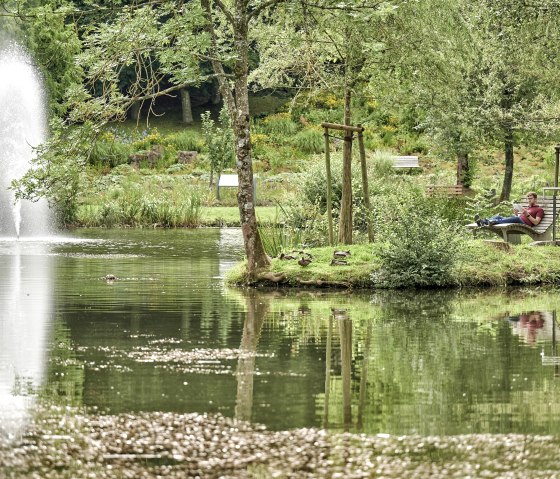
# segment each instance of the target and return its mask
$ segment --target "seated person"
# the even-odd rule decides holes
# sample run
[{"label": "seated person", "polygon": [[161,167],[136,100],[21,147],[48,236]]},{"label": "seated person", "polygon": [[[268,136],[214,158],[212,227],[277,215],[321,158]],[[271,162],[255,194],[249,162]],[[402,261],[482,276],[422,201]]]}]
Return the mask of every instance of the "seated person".
[{"label": "seated person", "polygon": [[489,218],[482,218],[478,215],[475,216],[475,220],[478,226],[491,226],[499,224],[513,223],[524,224],[528,226],[533,227],[540,223],[544,215],[544,210],[536,204],[537,196],[536,192],[527,192],[526,197],[528,202],[528,206],[520,211],[515,211],[515,215],[506,217],[496,215]]}]

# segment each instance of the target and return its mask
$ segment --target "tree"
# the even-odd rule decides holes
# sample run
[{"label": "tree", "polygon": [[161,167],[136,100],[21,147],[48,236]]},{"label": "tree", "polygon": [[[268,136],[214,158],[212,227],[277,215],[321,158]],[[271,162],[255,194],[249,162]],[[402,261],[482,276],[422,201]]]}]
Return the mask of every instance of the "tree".
[{"label": "tree", "polygon": [[[72,107],[68,114],[68,121],[72,123],[94,122],[90,131],[99,131],[103,123],[123,118],[129,108],[136,102],[153,102],[156,97],[166,95],[209,78],[200,67],[200,61],[210,61],[233,126],[239,182],[238,203],[247,259],[247,269],[250,277],[255,277],[259,270],[269,265],[257,228],[254,197],[249,118],[248,85],[249,26],[263,10],[281,1],[271,0],[255,5],[246,0],[236,0],[231,8],[218,0],[203,0],[199,3],[179,3],[169,0],[143,4],[122,4],[116,2],[109,17],[102,15],[100,23],[89,22],[83,34],[84,51],[78,56],[78,63],[83,70],[87,81],[83,87],[72,87],[68,90]],[[40,189],[38,183],[45,180],[45,175],[37,173],[34,178],[28,177],[22,194],[30,195],[34,188]],[[118,84],[129,68],[134,68],[134,80],[124,92]],[[38,170],[45,172],[53,160],[53,155],[43,155],[44,162]],[[162,87],[169,78],[173,85]]]},{"label": "tree", "polygon": [[[260,48],[260,65],[252,75],[252,79],[267,87],[294,87],[314,93],[327,91],[343,98],[344,105],[342,121],[348,127],[352,122],[352,101],[354,96],[361,96],[368,64],[375,63],[379,52],[379,40],[378,31],[370,26],[374,20],[381,23],[393,12],[399,1],[351,0],[344,2],[326,0],[316,3],[302,2],[299,10],[291,2],[275,10],[276,22],[267,22],[257,34]],[[338,242],[352,244],[353,216],[352,207],[352,133],[346,131],[343,152],[343,173],[342,196],[340,208]]]},{"label": "tree", "polygon": [[536,120],[543,120],[543,111],[555,111],[554,117],[558,118],[560,90],[555,73],[560,69],[559,49],[560,43],[556,27],[560,18],[560,5],[554,0],[546,0],[537,3],[518,0],[481,0],[471,19],[473,31],[479,34],[480,60],[480,94],[478,127],[486,139],[502,145],[504,153],[504,178],[500,200],[510,199],[514,168],[514,147],[520,141],[542,140],[552,127],[557,131],[558,125]]},{"label": "tree", "polygon": [[382,75],[373,76],[372,88],[383,92],[380,96],[387,103],[413,109],[417,119],[417,126],[432,135],[443,148],[457,157],[457,183],[468,184],[470,176],[468,159],[471,151],[489,145],[503,147],[505,163],[501,200],[509,198],[513,176],[513,151],[517,141],[542,141],[545,136],[555,129],[551,122],[537,121],[545,116],[556,117],[559,89],[553,78],[557,67],[558,38],[553,25],[558,22],[558,6],[554,0],[531,4],[518,0],[480,0],[473,2],[442,0],[425,0],[404,5],[391,30],[387,30],[384,36],[388,48],[383,58],[385,67]]}]

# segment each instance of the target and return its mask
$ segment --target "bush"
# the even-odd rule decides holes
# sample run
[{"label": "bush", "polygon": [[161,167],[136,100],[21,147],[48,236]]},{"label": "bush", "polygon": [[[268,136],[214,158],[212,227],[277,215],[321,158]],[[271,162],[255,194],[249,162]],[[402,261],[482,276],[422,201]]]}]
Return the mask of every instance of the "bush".
[{"label": "bush", "polygon": [[306,129],[297,133],[294,137],[292,141],[293,146],[301,151],[305,153],[312,154],[316,154],[324,152],[324,136],[322,132],[314,129]]},{"label": "bush", "polygon": [[128,144],[121,143],[117,141],[106,142],[104,141],[97,141],[90,153],[89,159],[89,163],[95,166],[107,165],[112,168],[122,164],[126,164],[128,162],[129,156],[132,152],[132,147]]},{"label": "bush", "polygon": [[391,176],[395,174],[394,163],[394,159],[393,161],[394,154],[390,152],[382,150],[379,150],[374,153],[372,160],[372,167],[373,173],[375,178],[386,178]]},{"label": "bush", "polygon": [[277,135],[290,136],[296,133],[298,129],[298,125],[290,119],[290,113],[280,113],[269,116],[260,122],[260,127],[264,133]]},{"label": "bush", "polygon": [[421,287],[448,286],[454,283],[452,271],[460,256],[460,252],[463,239],[456,226],[431,211],[428,203],[406,201],[395,207],[394,215],[384,226],[384,243],[379,252],[379,257],[382,263],[381,269],[372,274],[372,280],[377,287],[386,288]]},{"label": "bush", "polygon": [[192,130],[183,130],[183,131],[170,135],[166,140],[166,144],[172,147],[178,151],[194,151],[201,152],[204,147],[204,140],[201,135],[201,134],[196,131]]}]

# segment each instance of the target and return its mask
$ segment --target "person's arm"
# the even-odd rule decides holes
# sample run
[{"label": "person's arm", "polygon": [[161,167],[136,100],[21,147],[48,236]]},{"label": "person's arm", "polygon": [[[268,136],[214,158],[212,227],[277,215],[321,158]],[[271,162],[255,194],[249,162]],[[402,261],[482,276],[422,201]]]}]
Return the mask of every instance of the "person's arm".
[{"label": "person's arm", "polygon": [[525,211],[526,217],[533,225],[534,226],[538,225],[541,221],[542,220],[542,216],[537,213],[536,212],[536,216],[531,216],[529,212],[527,211]]}]

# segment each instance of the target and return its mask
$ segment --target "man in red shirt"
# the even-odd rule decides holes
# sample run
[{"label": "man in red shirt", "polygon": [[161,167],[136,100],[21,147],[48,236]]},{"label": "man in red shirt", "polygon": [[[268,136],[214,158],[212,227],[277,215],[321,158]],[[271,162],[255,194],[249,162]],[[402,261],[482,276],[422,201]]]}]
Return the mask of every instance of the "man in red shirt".
[{"label": "man in red shirt", "polygon": [[491,218],[485,219],[475,216],[475,220],[478,226],[503,224],[506,223],[515,223],[524,224],[532,227],[538,225],[541,221],[544,215],[544,210],[536,204],[537,198],[537,194],[531,191],[526,194],[526,197],[528,202],[528,206],[524,208],[513,216],[505,217],[498,215],[492,216]]}]

